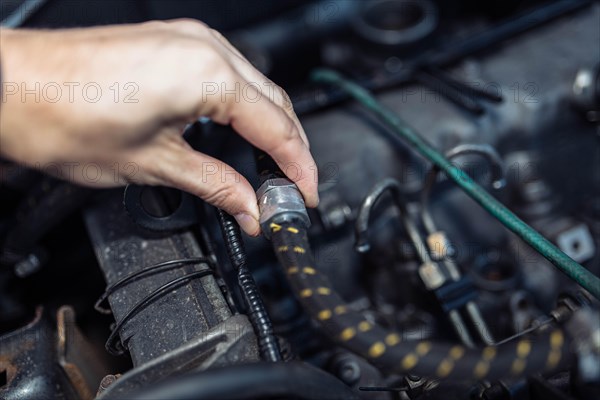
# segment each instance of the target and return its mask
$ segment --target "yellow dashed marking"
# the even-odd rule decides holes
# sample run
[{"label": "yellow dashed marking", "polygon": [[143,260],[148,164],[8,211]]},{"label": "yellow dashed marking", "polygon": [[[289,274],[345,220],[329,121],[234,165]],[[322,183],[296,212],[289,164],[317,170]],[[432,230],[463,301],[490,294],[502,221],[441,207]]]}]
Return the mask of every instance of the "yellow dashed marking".
[{"label": "yellow dashed marking", "polygon": [[340,337],[343,341],[347,341],[353,338],[356,334],[356,332],[354,328],[350,327],[345,329],[344,329],[340,335]]},{"label": "yellow dashed marking", "polygon": [[444,378],[448,376],[450,374],[454,367],[454,362],[450,360],[446,359],[442,361],[438,367],[436,372],[437,374],[440,378]]},{"label": "yellow dashed marking", "polygon": [[549,353],[547,361],[547,369],[551,369],[555,368],[558,364],[561,358],[562,354],[560,350],[553,350]]},{"label": "yellow dashed marking", "polygon": [[454,346],[450,349],[448,357],[443,360],[438,367],[436,373],[440,378],[444,378],[448,376],[452,371],[454,367],[456,361],[460,359],[465,353],[465,349],[461,346]]},{"label": "yellow dashed marking", "polygon": [[312,290],[307,288],[308,289],[303,289],[300,293],[300,297],[305,298],[312,296],[313,293]]},{"label": "yellow dashed marking", "polygon": [[418,343],[415,350],[416,354],[414,353],[410,353],[404,357],[402,361],[402,365],[403,369],[408,370],[412,369],[418,362],[420,357],[424,356],[430,351],[431,347],[431,343],[426,341]]},{"label": "yellow dashed marking", "polygon": [[474,370],[474,375],[477,379],[481,379],[484,378],[489,370],[489,363],[485,361],[479,361],[476,366]]},{"label": "yellow dashed marking", "polygon": [[497,351],[496,352],[496,348],[492,347],[485,347],[483,351],[482,356],[485,361],[489,361],[493,359],[496,355]]},{"label": "yellow dashed marking", "polygon": [[455,361],[460,359],[464,355],[465,351],[464,347],[460,346],[454,346],[450,351],[449,355]]},{"label": "yellow dashed marking", "polygon": [[400,343],[401,339],[399,335],[397,334],[392,333],[392,334],[387,335],[385,339],[385,343],[389,346],[394,346]]},{"label": "yellow dashed marking", "polygon": [[305,249],[299,246],[295,246],[293,249],[293,251],[300,254],[304,254],[305,253]]},{"label": "yellow dashed marking", "polygon": [[317,289],[317,293],[321,295],[328,295],[332,292],[331,291],[329,288],[325,287],[320,287],[318,288]]},{"label": "yellow dashed marking", "polygon": [[520,341],[517,346],[517,354],[519,358],[524,358],[528,356],[531,350],[531,343],[528,341],[523,340],[525,341]]},{"label": "yellow dashed marking", "polygon": [[299,230],[296,228],[292,227],[288,227],[287,230],[287,231],[295,234],[299,233]]},{"label": "yellow dashed marking", "polygon": [[272,223],[268,226],[271,228],[272,232],[277,232],[281,230],[282,229],[281,225],[279,225],[275,223]]},{"label": "yellow dashed marking", "polygon": [[491,359],[492,360],[496,357],[497,351],[495,347],[488,346],[483,349],[482,356],[482,360],[477,363],[474,370],[474,374],[475,378],[480,379],[485,377],[489,371]]},{"label": "yellow dashed marking", "polygon": [[411,369],[417,364],[418,360],[417,356],[416,356],[412,353],[409,354],[403,358],[402,362],[402,366],[404,370],[409,370]]},{"label": "yellow dashed marking", "polygon": [[316,270],[314,268],[310,267],[306,266],[308,267],[304,267],[302,271],[304,274],[313,275],[317,274],[316,273]]},{"label": "yellow dashed marking", "polygon": [[362,332],[366,332],[370,330],[372,327],[370,323],[366,321],[363,321],[358,324],[358,330]]},{"label": "yellow dashed marking", "polygon": [[552,369],[556,367],[560,361],[562,355],[561,348],[564,343],[564,337],[561,331],[553,331],[550,337],[550,341],[551,349],[548,355],[546,366],[547,369]]},{"label": "yellow dashed marking", "polygon": [[277,250],[279,252],[286,252],[288,250],[288,246],[279,246]]},{"label": "yellow dashed marking", "polygon": [[295,274],[299,272],[299,268],[295,266],[291,267],[287,270],[288,274]]},{"label": "yellow dashed marking", "polygon": [[564,337],[561,331],[555,331],[551,334],[550,341],[552,348],[554,348],[561,347],[564,343]]},{"label": "yellow dashed marking", "polygon": [[318,313],[318,319],[321,320],[326,320],[330,318],[331,318],[332,314],[330,310],[326,309],[327,310],[323,310]]},{"label": "yellow dashed marking", "polygon": [[513,363],[511,368],[511,372],[513,375],[517,375],[521,373],[522,373],[525,368],[526,362],[526,360],[522,358],[517,358]]},{"label": "yellow dashed marking", "polygon": [[381,342],[375,342],[369,349],[368,353],[370,357],[375,358],[379,357],[383,354],[384,354],[386,349],[385,345]]},{"label": "yellow dashed marking", "polygon": [[346,313],[347,311],[347,310],[346,306],[342,305],[339,305],[334,308],[334,311],[336,315],[340,315]]},{"label": "yellow dashed marking", "polygon": [[417,345],[416,349],[416,353],[420,356],[423,356],[427,354],[430,351],[431,347],[431,343],[427,342],[421,342]]},{"label": "yellow dashed marking", "polygon": [[522,373],[525,368],[527,360],[526,359],[529,354],[531,350],[531,343],[527,340],[522,340],[518,342],[516,352],[518,357],[513,361],[511,369],[511,373],[514,375],[518,375]]}]

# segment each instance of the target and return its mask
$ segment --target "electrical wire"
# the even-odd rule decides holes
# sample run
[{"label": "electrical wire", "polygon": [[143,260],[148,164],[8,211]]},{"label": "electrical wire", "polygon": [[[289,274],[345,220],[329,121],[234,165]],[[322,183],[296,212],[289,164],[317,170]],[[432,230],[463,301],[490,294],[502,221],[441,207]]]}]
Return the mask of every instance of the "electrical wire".
[{"label": "electrical wire", "polygon": [[211,260],[204,257],[198,257],[194,258],[190,258],[170,260],[153,265],[140,270],[125,277],[107,287],[104,292],[95,303],[94,308],[99,312],[103,314],[111,314],[113,310],[101,306],[108,298],[112,294],[119,289],[141,278],[149,276],[158,273],[170,270],[184,265],[205,263],[206,264],[211,265]]},{"label": "electrical wire", "polygon": [[272,362],[277,362],[282,361],[282,358],[278,342],[273,330],[272,324],[261,296],[255,281],[246,264],[247,258],[239,226],[233,217],[220,209],[217,209],[217,215],[229,258],[237,272],[238,282],[243,295],[245,304],[247,308],[248,317],[254,329],[257,339],[260,354],[263,359]]},{"label": "electrical wire", "polygon": [[510,342],[532,332],[536,331],[536,330],[553,322],[555,322],[554,318],[549,317],[541,321],[534,321],[532,326],[521,331],[515,334],[505,338],[493,344],[496,346],[502,345]]},{"label": "electrical wire", "polygon": [[391,129],[397,134],[398,138],[407,142],[415,150],[441,170],[464,191],[488,212],[538,252],[560,270],[591,293],[595,297],[600,299],[600,279],[575,261],[523,221],[475,182],[462,170],[454,165],[414,130],[406,125],[393,111],[380,104],[369,91],[351,81],[346,79],[333,70],[320,69],[313,72],[311,78],[318,83],[334,85],[352,97],[364,107],[372,112]]},{"label": "electrical wire", "polygon": [[186,282],[196,278],[199,278],[213,274],[213,269],[205,269],[198,271],[192,272],[168,282],[156,289],[147,296],[134,305],[113,328],[105,345],[106,350],[113,355],[119,355],[123,354],[126,348],[126,340],[117,340],[117,336],[122,327],[135,315],[149,304],[172,289]]}]

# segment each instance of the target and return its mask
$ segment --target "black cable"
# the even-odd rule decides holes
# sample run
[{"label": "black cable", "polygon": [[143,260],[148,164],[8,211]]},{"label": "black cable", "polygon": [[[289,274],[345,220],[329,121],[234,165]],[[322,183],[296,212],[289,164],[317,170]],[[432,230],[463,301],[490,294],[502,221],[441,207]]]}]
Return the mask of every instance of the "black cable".
[{"label": "black cable", "polygon": [[248,312],[248,316],[256,334],[260,353],[262,358],[267,361],[276,362],[281,361],[282,359],[277,339],[274,334],[272,324],[253,277],[248,269],[246,265],[246,255],[239,226],[233,217],[221,210],[217,208],[217,215],[223,236],[228,255],[233,266],[237,272],[239,286],[240,286]]},{"label": "black cable", "polygon": [[485,99],[491,102],[500,103],[504,100],[500,92],[498,91],[492,91],[474,86],[469,85],[441,69],[434,66],[425,69],[429,72],[429,73],[460,91],[465,93],[469,93],[481,99]]},{"label": "black cable", "polygon": [[[282,399],[330,400],[359,400],[357,394],[338,379],[322,370],[303,362],[292,362],[288,363],[260,363],[237,365],[193,373],[168,380],[144,388],[135,393],[126,395],[129,400],[162,400],[166,399],[189,400],[208,399],[217,400]],[[99,397],[103,400],[118,399],[124,398],[116,394],[111,396],[109,388],[106,395]]]},{"label": "black cable", "polygon": [[159,263],[135,272],[108,286],[105,291],[95,303],[94,308],[99,312],[103,314],[112,314],[112,309],[101,307],[102,303],[107,300],[110,295],[120,288],[138,280],[138,279],[158,273],[170,270],[184,265],[205,263],[211,265],[211,260],[204,257],[198,257],[194,258],[176,259]]},{"label": "black cable", "polygon": [[460,88],[443,79],[438,76],[431,73],[425,69],[416,72],[415,77],[416,81],[424,85],[437,92],[458,106],[476,115],[481,115],[486,111],[478,99],[476,99],[464,92],[464,88]]},{"label": "black cable", "polygon": [[172,280],[159,287],[133,306],[120,321],[116,323],[105,345],[106,350],[113,355],[122,355],[126,349],[126,340],[117,341],[117,335],[126,322],[135,315],[142,309],[150,303],[166,293],[175,287],[192,279],[207,276],[213,273],[213,269],[204,269],[206,270],[196,271]]}]

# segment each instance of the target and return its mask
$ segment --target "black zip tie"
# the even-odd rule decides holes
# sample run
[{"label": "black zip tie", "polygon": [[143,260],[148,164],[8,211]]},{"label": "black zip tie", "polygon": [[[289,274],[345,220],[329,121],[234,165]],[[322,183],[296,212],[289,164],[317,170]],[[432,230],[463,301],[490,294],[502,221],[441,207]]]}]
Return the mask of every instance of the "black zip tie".
[{"label": "black zip tie", "polygon": [[155,273],[163,272],[178,267],[191,264],[197,264],[204,263],[212,266],[212,262],[209,258],[201,257],[190,258],[171,260],[159,263],[146,268],[144,268],[119,280],[106,288],[105,291],[96,302],[94,306],[95,310],[103,314],[111,314],[112,312],[110,308],[102,307],[102,303],[106,301],[110,295],[120,288],[129,284],[141,278],[152,275]]},{"label": "black zip tie", "polygon": [[128,321],[142,309],[150,303],[158,298],[174,287],[193,279],[213,274],[213,269],[205,269],[205,270],[193,272],[170,281],[155,290],[132,307],[120,321],[116,323],[105,345],[106,350],[111,354],[116,356],[124,353],[126,349],[126,345],[125,342],[129,339],[123,340],[117,340],[118,333],[127,321]]}]

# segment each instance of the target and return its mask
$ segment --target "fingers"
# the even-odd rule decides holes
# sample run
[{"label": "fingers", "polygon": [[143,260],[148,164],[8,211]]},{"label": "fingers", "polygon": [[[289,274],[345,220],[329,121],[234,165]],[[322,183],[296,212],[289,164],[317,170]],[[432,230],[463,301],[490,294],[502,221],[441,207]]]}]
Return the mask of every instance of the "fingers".
[{"label": "fingers", "polygon": [[[258,88],[252,85],[244,85],[244,98],[240,101],[232,101],[232,96],[228,102],[220,102],[221,96],[205,99],[211,104],[209,117],[218,122],[230,123],[237,132],[252,144],[268,153],[279,166],[289,179],[296,183],[302,194],[308,207],[314,207],[318,204],[316,164],[306,144],[302,139],[300,132],[296,124],[283,109],[261,94]],[[245,82],[242,77],[234,73],[228,84],[232,86],[237,82]],[[201,104],[201,108],[205,108],[207,104]]]},{"label": "fingers", "polygon": [[[190,20],[172,22],[180,33],[199,40],[205,45],[209,44],[214,54],[205,55],[199,60],[198,69],[204,68],[202,78],[205,83],[213,78],[214,90],[210,93],[204,89],[199,97],[197,115],[207,116],[220,123],[230,123],[235,130],[252,144],[268,153],[276,162],[289,179],[295,182],[303,195],[307,206],[314,207],[318,204],[316,165],[310,153],[306,136],[294,112],[288,96],[284,91],[261,74],[224,38],[220,34],[204,25]],[[213,60],[209,68],[207,61],[208,57]]]},{"label": "fingers", "polygon": [[241,228],[249,235],[256,236],[261,233],[258,221],[259,213],[254,190],[247,180],[231,167],[221,161],[191,149],[177,133],[176,135],[163,135],[166,139],[158,139],[156,145],[151,149],[145,148],[144,153],[144,158],[139,161],[141,169],[146,172],[142,179],[144,183],[174,187],[197,196],[209,203],[225,211],[235,217]]},{"label": "fingers", "polygon": [[214,39],[229,52],[229,58],[232,64],[239,74],[249,82],[256,83],[260,87],[268,90],[267,94],[270,100],[283,109],[286,113],[295,123],[305,144],[310,147],[309,141],[303,128],[293,108],[293,105],[289,96],[281,87],[277,85],[265,76],[252,65],[225,37],[216,30],[210,29],[210,32]]},{"label": "fingers", "polygon": [[288,178],[296,183],[302,194],[308,207],[316,207],[318,203],[316,165],[307,145],[304,141],[296,124],[283,110],[268,99],[264,101],[255,103],[238,103],[231,111],[231,126],[251,143],[269,154]]}]

